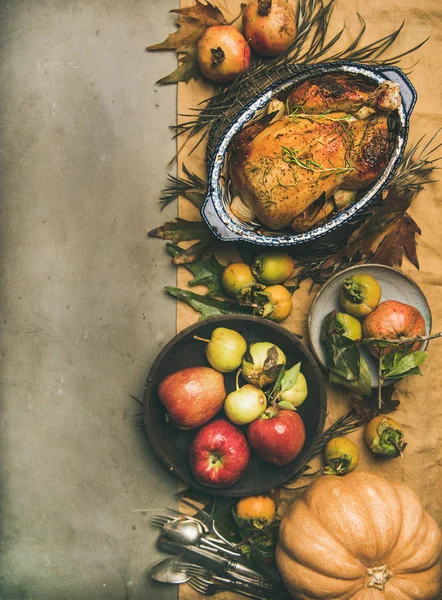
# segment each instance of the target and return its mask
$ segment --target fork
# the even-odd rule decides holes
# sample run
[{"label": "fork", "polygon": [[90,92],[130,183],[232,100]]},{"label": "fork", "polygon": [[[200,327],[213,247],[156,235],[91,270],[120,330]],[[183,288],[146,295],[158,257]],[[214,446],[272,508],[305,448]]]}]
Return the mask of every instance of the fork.
[{"label": "fork", "polygon": [[[252,586],[261,591],[278,593],[278,590],[270,583],[263,581],[259,581],[226,569],[225,575],[232,578],[227,580],[231,583],[238,581]],[[216,575],[214,575],[212,571],[200,565],[180,561],[179,565],[180,569],[184,570],[187,575],[194,576],[198,576],[207,579],[216,580]]]},{"label": "fork", "polygon": [[[265,598],[262,593],[254,593],[247,585],[240,582],[236,583],[222,577],[214,576],[212,580],[209,580],[199,576],[193,576],[187,583],[196,591],[207,596],[211,596],[221,591],[230,591],[252,598],[259,600],[264,600]],[[271,600],[268,596],[267,600]]]}]

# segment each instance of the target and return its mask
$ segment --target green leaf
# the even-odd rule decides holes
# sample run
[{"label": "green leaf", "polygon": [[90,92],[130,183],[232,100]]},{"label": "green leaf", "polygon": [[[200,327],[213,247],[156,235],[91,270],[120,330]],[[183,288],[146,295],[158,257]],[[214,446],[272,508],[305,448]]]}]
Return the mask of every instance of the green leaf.
[{"label": "green leaf", "polygon": [[244,314],[251,314],[250,310],[233,302],[218,300],[208,295],[202,295],[170,286],[165,287],[165,289],[171,295],[185,302],[202,315],[200,319],[201,321],[210,317],[226,314],[235,314],[239,313]]},{"label": "green leaf", "polygon": [[245,264],[251,265],[258,254],[262,253],[262,248],[245,243],[238,243],[236,246],[239,253],[241,257],[242,262],[247,263]]},{"label": "green leaf", "polygon": [[279,408],[288,410],[295,411],[297,410],[293,405],[292,403],[283,400],[276,403]]},{"label": "green leaf", "polygon": [[298,378],[301,366],[301,361],[285,372],[282,382],[281,386],[281,390],[284,391],[290,389],[295,386]]},{"label": "green leaf", "polygon": [[326,342],[326,348],[327,352],[329,369],[336,374],[348,381],[358,381],[360,374],[360,351],[358,345],[352,340],[342,335],[329,335]]},{"label": "green leaf", "polygon": [[282,364],[279,370],[278,375],[273,386],[270,391],[266,393],[269,401],[275,393],[277,393],[281,387],[282,382],[285,372],[285,366],[286,365]]},{"label": "green leaf", "polygon": [[342,385],[364,396],[370,396],[372,392],[372,382],[370,372],[367,364],[364,358],[362,356],[360,362],[360,371],[359,378],[355,381],[349,381],[330,370],[329,377],[329,382]]},{"label": "green leaf", "polygon": [[[188,284],[192,287],[199,285],[205,285],[208,289],[208,294],[214,296],[224,296],[224,290],[221,282],[221,278],[224,268],[212,254],[211,256],[201,258],[192,263],[187,263],[183,265],[195,276]],[[173,244],[167,244],[167,250],[173,257],[178,256],[185,251],[178,246]]]},{"label": "green leaf", "polygon": [[400,375],[384,377],[384,379],[393,380],[399,380],[405,377],[406,377],[414,375],[422,375],[422,373],[419,367],[414,367],[406,372],[405,374],[400,374]]},{"label": "green leaf", "polygon": [[193,205],[200,209],[202,207],[206,194],[202,192],[192,191],[186,191],[188,192],[183,192],[182,195],[186,197],[189,201],[191,201]]},{"label": "green leaf", "polygon": [[175,244],[180,241],[201,240],[207,240],[211,238],[211,234],[206,224],[201,221],[188,221],[177,217],[176,221],[168,222],[161,226],[152,230],[147,234],[151,237],[156,237],[164,239],[169,239]]},{"label": "green leaf", "polygon": [[402,357],[382,374],[384,378],[399,378],[414,374],[420,374],[418,367],[427,359],[427,353],[423,351],[418,350]]}]

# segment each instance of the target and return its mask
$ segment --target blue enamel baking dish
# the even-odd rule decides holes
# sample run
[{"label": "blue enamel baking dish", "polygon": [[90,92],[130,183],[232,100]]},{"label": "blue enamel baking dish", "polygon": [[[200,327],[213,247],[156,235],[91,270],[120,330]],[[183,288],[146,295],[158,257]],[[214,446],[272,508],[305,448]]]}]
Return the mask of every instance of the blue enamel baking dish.
[{"label": "blue enamel baking dish", "polygon": [[[247,242],[269,247],[319,248],[324,241],[338,244],[347,238],[359,213],[378,197],[388,184],[400,162],[406,145],[409,127],[409,119],[417,99],[417,93],[408,78],[396,67],[368,66],[351,63],[330,63],[307,66],[289,77],[272,84],[243,108],[231,122],[218,141],[209,163],[208,190],[202,209],[202,217],[216,237],[223,241],[234,242]],[[256,223],[245,223],[234,216],[228,209],[231,201],[227,163],[229,147],[234,136],[253,119],[263,114],[263,110],[273,97],[311,77],[331,73],[344,73],[348,75],[362,76],[378,84],[389,80],[400,84],[402,104],[392,115],[392,151],[390,159],[385,169],[375,182],[348,208],[336,214],[323,224],[303,233],[278,232],[272,231]]]}]

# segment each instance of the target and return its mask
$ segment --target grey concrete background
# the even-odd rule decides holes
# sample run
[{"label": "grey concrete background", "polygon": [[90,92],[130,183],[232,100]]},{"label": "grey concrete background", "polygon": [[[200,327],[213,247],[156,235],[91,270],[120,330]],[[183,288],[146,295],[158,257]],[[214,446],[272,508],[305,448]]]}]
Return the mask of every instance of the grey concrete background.
[{"label": "grey concrete background", "polygon": [[153,456],[143,432],[135,426],[134,415],[141,410],[130,394],[141,398],[145,377],[154,357],[175,331],[175,304],[161,289],[176,280],[161,241],[146,239],[146,231],[175,214],[175,206],[159,215],[157,199],[166,178],[166,165],[176,150],[167,126],[175,121],[175,86],[155,89],[155,81],[175,66],[173,53],[149,55],[143,50],[147,44],[162,40],[173,27],[174,18],[167,13],[177,0],[1,0],[0,5],[0,181],[1,203],[0,236],[2,331],[0,446],[1,450],[0,493],[1,513],[0,600],[107,600],[176,598],[176,590],[152,585],[146,578],[147,568],[160,556],[155,549],[156,532],[149,524],[149,514],[133,511],[146,508],[152,511],[172,502],[177,485]]}]

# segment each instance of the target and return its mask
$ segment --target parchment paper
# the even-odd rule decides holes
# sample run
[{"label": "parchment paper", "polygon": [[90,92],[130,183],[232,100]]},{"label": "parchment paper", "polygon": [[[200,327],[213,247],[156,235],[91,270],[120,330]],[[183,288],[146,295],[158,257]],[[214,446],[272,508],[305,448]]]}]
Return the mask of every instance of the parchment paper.
[{"label": "parchment paper", "polygon": [[[332,34],[346,24],[346,31],[342,37],[342,47],[347,46],[354,38],[359,29],[358,12],[365,18],[367,29],[363,43],[367,43],[390,33],[405,20],[404,29],[391,51],[393,55],[404,51],[430,36],[430,40],[420,50],[404,59],[401,68],[413,67],[410,78],[418,93],[418,101],[412,116],[409,143],[417,140],[425,133],[429,139],[442,125],[441,101],[442,93],[440,70],[442,7],[440,2],[404,0],[338,0],[332,19]],[[393,417],[404,426],[407,447],[403,459],[376,461],[364,445],[362,428],[350,436],[359,446],[362,455],[358,469],[375,472],[388,479],[405,482],[420,496],[424,506],[442,527],[442,341],[430,341],[428,358],[422,369],[423,377],[414,376],[404,380],[398,385],[401,404]],[[418,250],[420,265],[419,272],[406,260],[402,266],[403,271],[413,278],[423,290],[431,307],[434,331],[442,331],[442,300],[440,295],[442,284],[442,184],[430,184],[415,200],[410,212],[422,230]],[[309,308],[317,290],[310,291],[310,282],[305,282],[293,297],[293,312],[283,325],[292,331],[306,336],[306,320]],[[210,95],[211,87],[208,83],[193,82],[178,85],[178,113],[188,113],[188,109]],[[327,423],[331,422],[349,409],[349,394],[336,386],[327,385],[329,413]],[[204,148],[200,147],[196,152],[187,156],[194,143],[180,139],[179,166],[184,161],[190,170],[204,176]],[[177,326],[179,330],[197,321],[199,315],[180,301],[177,306]],[[238,14],[241,0],[213,0],[228,20]],[[187,219],[198,219],[198,212],[187,200],[180,200],[179,215]],[[179,287],[185,287],[190,275],[186,269],[180,267],[176,281]],[[188,600],[199,597],[187,586],[180,586],[180,600]],[[224,600],[241,597],[233,594],[220,594],[217,598]],[[219,257],[226,262],[235,258],[225,252]],[[181,6],[193,5],[193,0],[181,0]],[[206,288],[191,288],[203,294]],[[289,500],[294,496],[284,493]]]}]

